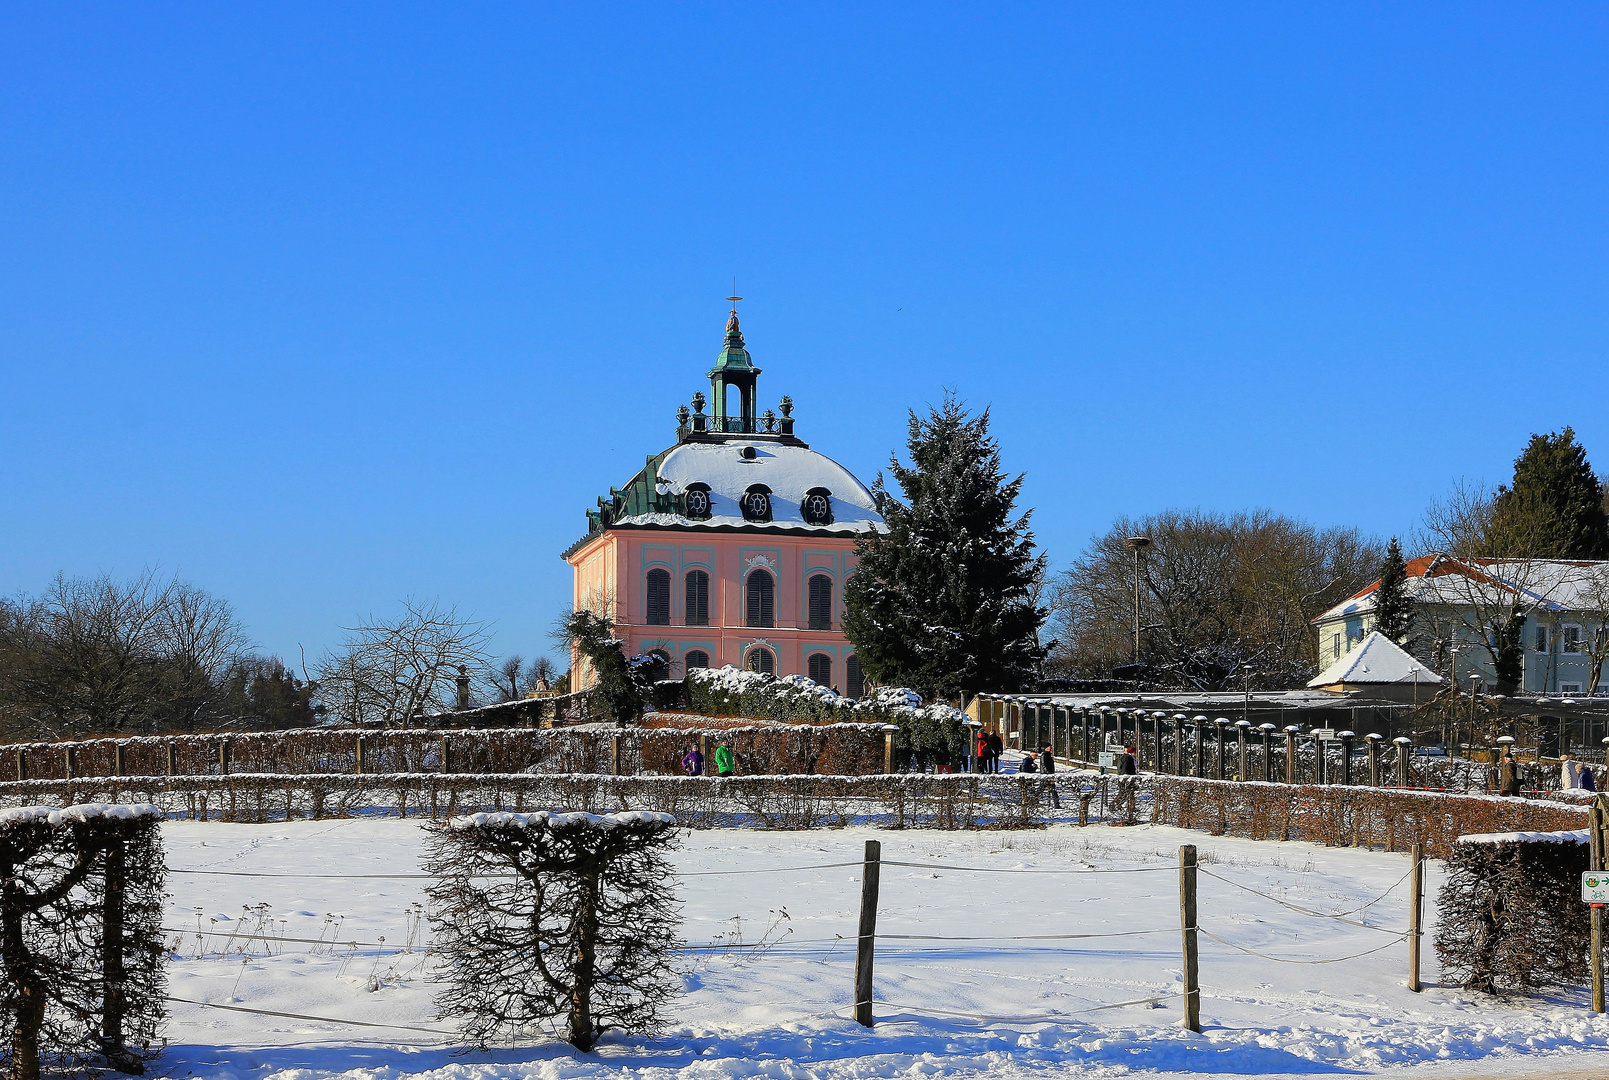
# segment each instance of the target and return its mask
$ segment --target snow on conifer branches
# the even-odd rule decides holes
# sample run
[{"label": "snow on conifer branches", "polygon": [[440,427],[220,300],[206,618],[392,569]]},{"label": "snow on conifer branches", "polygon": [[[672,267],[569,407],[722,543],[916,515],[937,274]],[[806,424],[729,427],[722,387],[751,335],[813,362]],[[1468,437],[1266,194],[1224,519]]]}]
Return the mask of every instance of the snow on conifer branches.
[{"label": "snow on conifer branches", "polygon": [[486,813],[460,817],[431,835],[424,868],[439,879],[429,890],[429,919],[441,960],[433,973],[439,1017],[456,1020],[467,1041],[478,1048],[537,1032],[556,1033],[584,1052],[606,1031],[650,1032],[662,1025],[666,1006],[681,986],[673,961],[680,943],[681,908],[673,890],[674,870],[665,855],[676,843],[675,821],[669,814],[628,812],[610,815],[545,813]]}]

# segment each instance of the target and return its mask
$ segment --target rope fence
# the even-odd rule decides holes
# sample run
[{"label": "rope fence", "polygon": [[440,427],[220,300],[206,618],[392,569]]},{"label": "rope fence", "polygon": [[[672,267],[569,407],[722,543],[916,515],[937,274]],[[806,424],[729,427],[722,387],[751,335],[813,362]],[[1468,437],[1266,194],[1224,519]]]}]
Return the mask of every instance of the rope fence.
[{"label": "rope fence", "polygon": [[[1305,966],[1329,965],[1365,958],[1406,941],[1410,946],[1408,987],[1419,990],[1418,968],[1423,906],[1424,856],[1416,845],[1407,871],[1380,894],[1344,911],[1330,912],[1300,904],[1199,866],[1194,845],[1181,846],[1178,865],[1103,868],[991,867],[881,858],[881,842],[869,839],[862,860],[681,873],[682,877],[783,874],[860,867],[862,887],[859,933],[823,938],[781,938],[751,942],[718,940],[682,946],[675,951],[688,955],[721,953],[755,958],[795,958],[797,947],[855,944],[854,995],[851,1004],[808,1015],[807,1019],[849,1014],[866,1028],[874,1025],[873,1006],[921,1015],[964,1018],[986,1023],[1044,1023],[1116,1008],[1154,1006],[1181,997],[1187,1027],[1200,1031],[1199,935],[1230,950],[1274,963]],[[903,1004],[873,994],[877,942],[934,944],[939,948],[895,948],[892,958],[942,952],[954,944],[1029,942],[1050,943],[1151,937],[1179,932],[1182,938],[1182,991],[1064,1012],[994,1015]],[[1180,883],[1180,921],[1176,927],[1070,933],[958,935],[878,932],[877,927],[879,892],[882,867],[978,874],[1081,876],[1085,875],[1177,872]],[[1378,946],[1342,956],[1306,960],[1279,956],[1232,941],[1204,926],[1196,914],[1199,875],[1279,905],[1302,916],[1388,934],[1391,938]],[[383,954],[418,952],[433,955],[431,943],[342,940],[235,931],[162,927],[163,932],[175,936],[277,944],[305,944],[328,950],[383,950]],[[432,880],[429,874],[339,874],[231,871],[179,866],[169,872],[204,876],[330,880]],[[169,1001],[209,1008],[322,1023],[454,1035],[443,1029],[306,1015],[171,997]],[[1412,884],[1408,927],[1395,929],[1355,919],[1397,892],[1405,882]],[[777,1008],[807,1007],[819,1003],[795,1002]],[[880,1022],[904,1022],[890,1016]]]}]

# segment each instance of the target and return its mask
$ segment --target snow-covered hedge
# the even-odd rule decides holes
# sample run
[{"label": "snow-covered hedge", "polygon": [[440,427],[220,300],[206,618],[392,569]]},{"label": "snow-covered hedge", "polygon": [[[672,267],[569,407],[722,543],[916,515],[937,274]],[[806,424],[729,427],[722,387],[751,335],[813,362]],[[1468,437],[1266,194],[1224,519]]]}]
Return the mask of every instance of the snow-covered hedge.
[{"label": "snow-covered hedge", "polygon": [[681,922],[673,869],[666,856],[676,842],[675,819],[666,813],[627,811],[616,814],[481,812],[452,819],[450,828],[432,831],[424,868],[438,879],[427,890],[434,951],[439,959],[432,975],[439,1014],[456,1019],[468,1043],[477,1048],[520,1041],[543,1029],[562,1036],[581,1051],[590,1051],[604,1031],[653,1032],[665,1022],[667,1005],[682,987],[674,960]]},{"label": "snow-covered hedge", "polygon": [[12,1077],[38,1077],[43,1066],[71,1073],[110,1068],[135,1074],[162,1049],[162,1029],[166,1015],[162,917],[165,868],[158,825],[164,813],[155,806],[95,803],[58,807],[31,805],[0,811],[0,861],[5,867],[0,894],[0,1055]]},{"label": "snow-covered hedge", "polygon": [[794,723],[869,723],[898,725],[900,731],[895,738],[896,761],[904,767],[914,754],[918,764],[958,764],[966,755],[965,713],[947,705],[925,705],[921,696],[908,688],[879,687],[861,699],[847,698],[800,675],[778,676],[726,666],[718,669],[695,669],[687,673],[687,710],[709,716],[740,716]]},{"label": "snow-covered hedge", "polygon": [[1151,774],[1140,777],[1140,792],[1152,802],[1151,822],[1265,840],[1303,840],[1337,846],[1383,845],[1389,850],[1405,850],[1413,843],[1422,843],[1429,857],[1448,858],[1460,836],[1477,833],[1574,829],[1585,823],[1585,809],[1553,800],[1336,785],[1286,785],[1281,783],[1225,781]]},{"label": "snow-covered hedge", "polygon": [[1590,865],[1586,831],[1567,830],[1553,833],[1517,832],[1462,837],[1447,859],[1448,878],[1439,892],[1435,946],[1445,976],[1464,988],[1490,993],[1525,992],[1549,984],[1580,984],[1589,980],[1590,907],[1579,900],[1581,875]]}]

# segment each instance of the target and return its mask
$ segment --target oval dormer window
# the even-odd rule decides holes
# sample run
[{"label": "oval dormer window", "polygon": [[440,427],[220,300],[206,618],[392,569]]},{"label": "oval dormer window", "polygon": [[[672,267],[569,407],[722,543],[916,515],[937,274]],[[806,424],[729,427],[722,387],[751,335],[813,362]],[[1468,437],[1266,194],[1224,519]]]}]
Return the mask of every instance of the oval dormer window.
[{"label": "oval dormer window", "polygon": [[833,524],[830,490],[816,486],[808,491],[801,505],[801,513],[805,523],[818,526]]},{"label": "oval dormer window", "polygon": [[685,508],[687,517],[697,520],[708,519],[711,513],[711,499],[708,486],[700,483],[688,485],[684,498]]},{"label": "oval dormer window", "polygon": [[769,522],[772,516],[769,489],[763,485],[753,485],[747,489],[741,500],[742,509],[745,520],[753,522]]}]

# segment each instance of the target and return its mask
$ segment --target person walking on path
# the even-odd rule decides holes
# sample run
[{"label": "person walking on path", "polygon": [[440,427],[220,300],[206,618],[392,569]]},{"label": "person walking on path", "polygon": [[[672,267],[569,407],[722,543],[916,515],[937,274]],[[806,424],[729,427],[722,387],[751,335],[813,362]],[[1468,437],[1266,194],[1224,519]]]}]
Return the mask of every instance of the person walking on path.
[{"label": "person walking on path", "polygon": [[1137,771],[1137,762],[1135,748],[1131,745],[1125,747],[1120,762],[1120,775],[1135,775]]},{"label": "person walking on path", "polygon": [[989,735],[989,750],[988,754],[989,766],[986,771],[997,774],[1000,770],[1000,761],[1003,754],[1004,746],[1003,740],[998,731],[991,731]]},{"label": "person walking on path", "polygon": [[1561,756],[1561,789],[1566,790],[1577,790],[1582,788],[1582,767],[1569,752]]},{"label": "person walking on path", "polygon": [[989,740],[987,730],[980,728],[976,738],[976,749],[975,768],[978,773],[988,773]]},{"label": "person walking on path", "polygon": [[[1052,746],[1048,744],[1041,749],[1039,767],[1040,772],[1048,776],[1055,774],[1055,760]],[[1061,806],[1055,782],[1051,781],[1047,786],[1053,806],[1059,810]]]},{"label": "person walking on path", "polygon": [[1498,767],[1499,793],[1504,796],[1518,796],[1520,792],[1520,784],[1518,768],[1509,748],[1505,748]]},{"label": "person walking on path", "polygon": [[725,777],[733,775],[734,769],[733,754],[726,740],[723,739],[718,745],[714,755],[714,763],[717,776]]},{"label": "person walking on path", "polygon": [[690,747],[688,751],[682,760],[682,766],[687,776],[699,776],[703,774],[704,756],[698,749],[696,745]]}]

